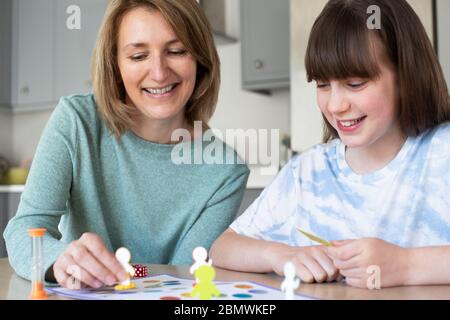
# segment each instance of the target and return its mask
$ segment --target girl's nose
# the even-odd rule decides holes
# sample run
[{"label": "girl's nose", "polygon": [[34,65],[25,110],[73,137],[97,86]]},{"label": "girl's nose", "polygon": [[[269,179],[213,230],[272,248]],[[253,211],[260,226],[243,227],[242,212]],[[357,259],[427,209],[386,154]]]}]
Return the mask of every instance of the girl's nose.
[{"label": "girl's nose", "polygon": [[338,90],[332,90],[327,106],[327,110],[332,114],[339,114],[344,112],[348,110],[350,106],[350,104],[345,97],[343,93]]}]

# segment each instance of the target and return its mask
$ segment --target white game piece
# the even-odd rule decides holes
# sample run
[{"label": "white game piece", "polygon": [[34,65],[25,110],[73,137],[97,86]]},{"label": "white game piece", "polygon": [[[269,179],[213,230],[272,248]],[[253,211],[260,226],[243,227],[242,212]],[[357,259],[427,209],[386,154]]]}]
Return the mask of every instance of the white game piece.
[{"label": "white game piece", "polygon": [[[134,276],[135,271],[132,265],[129,264],[131,257],[130,251],[126,248],[125,247],[121,247],[116,251],[115,255],[117,259],[124,268],[129,274],[131,277]],[[130,286],[130,276],[127,280],[120,282],[120,285],[128,287]]]},{"label": "white game piece", "polygon": [[282,283],[281,286],[281,290],[286,293],[285,294],[285,299],[288,300],[293,300],[294,298],[294,290],[295,290],[299,287],[300,283],[300,279],[296,278],[296,273],[294,264],[289,261],[285,263],[284,267],[284,271],[285,279]]},{"label": "white game piece", "polygon": [[212,260],[210,259],[206,262],[207,256],[207,252],[205,248],[201,247],[196,247],[193,251],[192,255],[194,260],[194,264],[190,267],[189,272],[193,275],[197,269],[201,266],[203,265],[207,265],[211,266],[212,264]]}]

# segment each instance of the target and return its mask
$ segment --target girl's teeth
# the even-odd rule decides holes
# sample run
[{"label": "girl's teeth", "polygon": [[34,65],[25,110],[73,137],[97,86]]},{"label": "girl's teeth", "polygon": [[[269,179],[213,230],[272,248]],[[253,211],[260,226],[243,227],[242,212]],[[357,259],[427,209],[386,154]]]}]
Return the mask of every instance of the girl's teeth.
[{"label": "girl's teeth", "polygon": [[355,121],[351,121],[353,122],[342,122],[343,126],[346,127],[350,127],[356,124],[357,122]]},{"label": "girl's teeth", "polygon": [[355,125],[363,120],[363,118],[360,119],[352,121],[341,121],[341,124],[345,127],[350,127]]}]

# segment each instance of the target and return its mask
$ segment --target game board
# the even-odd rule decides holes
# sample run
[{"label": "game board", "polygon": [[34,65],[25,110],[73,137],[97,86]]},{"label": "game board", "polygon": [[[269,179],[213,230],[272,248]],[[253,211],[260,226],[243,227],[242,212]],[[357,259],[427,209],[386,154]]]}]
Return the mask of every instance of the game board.
[{"label": "game board", "polygon": [[[136,285],[136,289],[121,291],[115,291],[113,287],[106,287],[98,289],[90,289],[72,290],[64,288],[47,288],[47,290],[56,294],[76,299],[91,300],[198,300],[190,295],[194,283],[194,279],[184,279],[165,274],[163,275],[156,275],[140,279],[132,280]],[[246,281],[232,282],[215,281],[214,283],[222,294],[218,297],[215,297],[211,300],[284,300],[284,293],[277,289]],[[311,300],[314,298],[300,295],[295,295],[294,300]]]}]

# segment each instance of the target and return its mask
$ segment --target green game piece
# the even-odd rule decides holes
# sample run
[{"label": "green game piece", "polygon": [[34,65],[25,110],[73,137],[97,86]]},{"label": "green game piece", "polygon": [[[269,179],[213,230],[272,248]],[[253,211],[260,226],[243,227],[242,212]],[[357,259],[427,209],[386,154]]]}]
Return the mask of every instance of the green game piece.
[{"label": "green game piece", "polygon": [[195,277],[198,281],[194,287],[191,293],[191,297],[197,297],[201,300],[210,300],[212,295],[216,297],[220,296],[220,292],[214,284],[213,281],[215,277],[215,271],[213,267],[208,265],[203,265],[198,268],[195,272]]}]

